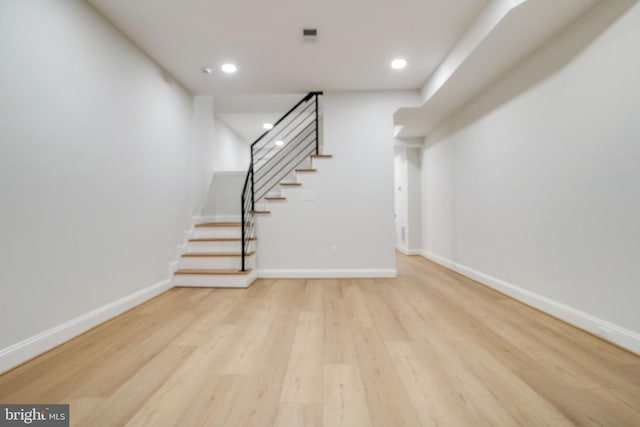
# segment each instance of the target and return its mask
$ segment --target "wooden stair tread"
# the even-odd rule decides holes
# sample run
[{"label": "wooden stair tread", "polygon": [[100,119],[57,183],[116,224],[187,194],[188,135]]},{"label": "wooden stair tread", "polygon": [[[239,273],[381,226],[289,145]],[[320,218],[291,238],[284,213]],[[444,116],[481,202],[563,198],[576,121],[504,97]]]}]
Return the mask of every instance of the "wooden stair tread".
[{"label": "wooden stair tread", "polygon": [[286,197],[282,196],[267,196],[263,198],[266,200],[286,200]]},{"label": "wooden stair tread", "polygon": [[196,224],[195,227],[239,227],[241,226],[241,222],[210,222],[206,223]]},{"label": "wooden stair tread", "polygon": [[255,210],[251,212],[254,214],[269,214],[272,212],[270,211],[263,211]]},{"label": "wooden stair tread", "polygon": [[[239,237],[218,237],[216,238],[195,238],[189,239],[189,242],[214,242],[218,241],[219,242],[235,241],[239,241],[243,240]],[[248,240],[256,240],[256,237],[249,237],[245,239]]]},{"label": "wooden stair tread", "polygon": [[249,273],[252,269],[247,269],[243,271],[236,269],[180,269],[175,272],[176,275],[245,275]]},{"label": "wooden stair tread", "polygon": [[[184,257],[239,257],[243,255],[239,252],[190,252],[182,255]],[[245,254],[247,256],[251,256],[255,254],[255,251],[250,251]]]},{"label": "wooden stair tread", "polygon": [[280,185],[285,186],[299,186],[303,185],[301,183],[293,182],[281,182]]},{"label": "wooden stair tread", "polygon": [[295,169],[295,172],[300,173],[313,172],[317,172],[317,169],[313,168],[298,168],[300,169]]},{"label": "wooden stair tread", "polygon": [[326,154],[313,154],[309,157],[314,158],[332,158],[333,156],[334,155]]}]

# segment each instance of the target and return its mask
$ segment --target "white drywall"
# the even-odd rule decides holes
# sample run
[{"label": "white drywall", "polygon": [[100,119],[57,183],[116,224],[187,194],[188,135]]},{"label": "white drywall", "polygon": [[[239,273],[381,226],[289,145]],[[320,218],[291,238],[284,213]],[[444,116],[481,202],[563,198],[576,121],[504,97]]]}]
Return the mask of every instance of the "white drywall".
[{"label": "white drywall", "polygon": [[603,2],[443,125],[426,140],[423,155],[423,232],[425,254],[529,303],[634,350],[640,352],[640,290],[637,267],[640,256],[640,129],[638,95],[640,91],[640,57],[636,54],[640,31],[640,4],[628,1]]},{"label": "white drywall", "polygon": [[396,247],[403,252],[408,252],[407,234],[408,220],[407,178],[407,159],[406,148],[397,144],[394,148],[394,203],[395,209],[394,213],[396,236]]},{"label": "white drywall", "polygon": [[192,131],[192,139],[194,143],[193,159],[194,165],[191,169],[192,185],[194,190],[191,194],[197,194],[198,198],[191,201],[190,206],[193,212],[201,212],[205,210],[208,202],[207,194],[211,187],[212,179],[212,172],[215,168],[217,163],[217,157],[220,151],[217,140],[218,130],[215,118],[215,105],[213,96],[193,96]]},{"label": "white drywall", "polygon": [[422,217],[421,194],[421,152],[420,147],[406,147],[407,199],[407,223],[408,227],[406,248],[410,254],[415,254],[419,252],[422,247]]},{"label": "white drywall", "polygon": [[202,141],[198,155],[194,160],[200,164],[196,169],[199,174],[196,180],[198,193],[206,196],[194,206],[199,214],[197,221],[209,221],[238,216],[240,212],[239,202],[240,194],[250,159],[249,144],[245,141],[216,116],[216,109],[219,101],[211,96],[195,96],[194,101],[193,125],[195,141]]},{"label": "white drywall", "polygon": [[3,0],[0,4],[0,166],[0,263],[0,372],[169,287],[169,263],[176,258],[176,248],[204,196],[204,190],[211,175],[210,159],[205,159],[212,141],[192,139],[192,96],[83,1],[39,1]]},{"label": "white drywall", "polygon": [[247,171],[232,171],[228,172],[214,172],[206,201],[200,214],[208,221],[240,221],[241,209],[241,195],[246,177]]},{"label": "white drywall", "polygon": [[250,143],[244,140],[222,121],[218,118],[214,118],[215,122],[215,140],[216,140],[214,157],[215,161],[214,169],[219,172],[224,171],[247,171],[250,163]]},{"label": "white drywall", "polygon": [[419,254],[422,248],[421,168],[420,166],[421,158],[420,146],[397,143],[395,147],[395,216],[397,243],[397,249],[406,254]]},{"label": "white drywall", "polygon": [[[315,160],[314,164],[318,169],[317,174],[300,174],[299,179],[303,184],[302,188],[285,190],[286,201],[270,203],[271,215],[259,218],[258,227],[258,267],[262,276],[362,276],[366,275],[389,276],[395,274],[395,237],[393,215],[394,182],[393,167],[393,113],[399,106],[417,101],[419,92],[381,92],[377,93],[328,93],[323,96],[324,132],[324,152],[333,155],[332,159]],[[302,201],[302,196],[311,196],[314,200]]]}]

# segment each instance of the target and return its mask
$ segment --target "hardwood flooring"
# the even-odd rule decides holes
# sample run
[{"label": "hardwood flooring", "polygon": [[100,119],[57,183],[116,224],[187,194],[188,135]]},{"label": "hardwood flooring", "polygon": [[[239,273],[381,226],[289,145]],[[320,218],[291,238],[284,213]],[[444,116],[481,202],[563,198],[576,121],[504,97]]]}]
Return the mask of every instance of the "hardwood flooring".
[{"label": "hardwood flooring", "polygon": [[70,403],[72,426],[382,426],[476,426],[640,426],[640,358],[423,259],[398,255],[399,279],[259,280],[248,290],[174,289],[0,377],[0,403]]}]

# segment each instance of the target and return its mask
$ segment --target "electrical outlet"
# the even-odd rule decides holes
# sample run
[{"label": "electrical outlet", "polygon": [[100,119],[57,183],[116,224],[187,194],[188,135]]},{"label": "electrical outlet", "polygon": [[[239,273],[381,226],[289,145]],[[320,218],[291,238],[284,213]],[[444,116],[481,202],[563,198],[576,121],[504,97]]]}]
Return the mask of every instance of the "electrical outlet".
[{"label": "electrical outlet", "polygon": [[331,256],[335,258],[337,255],[337,247],[333,246],[331,248]]}]

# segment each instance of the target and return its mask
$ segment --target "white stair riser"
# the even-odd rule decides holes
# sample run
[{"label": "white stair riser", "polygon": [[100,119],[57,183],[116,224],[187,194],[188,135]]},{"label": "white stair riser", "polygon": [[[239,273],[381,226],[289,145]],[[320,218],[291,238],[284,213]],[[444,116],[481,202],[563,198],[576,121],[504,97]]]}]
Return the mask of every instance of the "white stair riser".
[{"label": "white stair riser", "polygon": [[[187,246],[187,252],[240,252],[241,248],[241,241],[219,241],[217,242],[189,242]],[[255,250],[255,241],[251,241],[249,245],[249,250]]]},{"label": "white stair riser", "polygon": [[[182,269],[241,269],[241,257],[237,256],[233,257],[182,257],[180,261],[179,268]],[[248,268],[255,268],[255,256],[251,256],[245,259],[247,269]]]},{"label": "white stair riser", "polygon": [[307,157],[297,168],[298,169],[302,168],[305,169],[312,168],[313,166],[312,160],[311,157]]},{"label": "white stair riser", "polygon": [[256,203],[256,210],[261,211],[269,211],[269,204],[274,202],[266,202],[263,198],[261,201],[257,202]]},{"label": "white stair riser", "polygon": [[241,231],[240,227],[196,227],[193,232],[192,235],[193,238],[215,238],[232,237],[237,238],[241,237]]},{"label": "white stair riser", "polygon": [[205,287],[218,287],[241,288],[247,288],[251,281],[250,275],[174,275],[174,286]]}]

